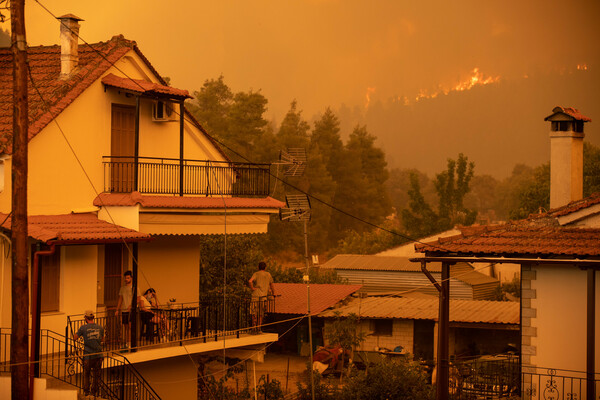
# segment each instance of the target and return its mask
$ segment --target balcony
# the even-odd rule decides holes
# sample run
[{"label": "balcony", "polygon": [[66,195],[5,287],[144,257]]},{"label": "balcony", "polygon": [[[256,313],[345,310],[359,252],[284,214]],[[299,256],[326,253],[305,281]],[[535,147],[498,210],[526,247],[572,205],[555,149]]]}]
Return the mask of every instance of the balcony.
[{"label": "balcony", "polygon": [[[233,298],[207,298],[198,303],[181,303],[153,309],[154,318],[138,310],[136,322],[137,328],[131,338],[132,347],[138,349],[175,346],[180,346],[186,343],[206,343],[210,341],[215,342],[224,338],[239,338],[243,335],[253,333],[252,312],[265,313],[274,312],[274,298],[263,301],[263,308],[249,299]],[[105,328],[104,351],[117,351],[122,350],[126,341],[126,332],[120,316],[116,316],[113,309],[103,313],[97,313],[95,321]],[[67,316],[66,338],[72,338],[74,333],[85,323],[82,315]]]},{"label": "balcony", "polygon": [[270,164],[259,164],[224,162],[204,160],[183,160],[167,158],[103,156],[104,176],[104,191],[112,193],[128,193],[135,191],[145,194],[174,195],[262,197],[268,196],[270,187]]}]

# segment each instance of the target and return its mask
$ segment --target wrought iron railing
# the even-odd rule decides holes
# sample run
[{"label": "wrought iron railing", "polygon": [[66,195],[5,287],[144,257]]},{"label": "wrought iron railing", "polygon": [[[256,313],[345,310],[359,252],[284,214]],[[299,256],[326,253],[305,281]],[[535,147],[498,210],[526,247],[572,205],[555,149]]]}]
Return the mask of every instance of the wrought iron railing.
[{"label": "wrought iron railing", "polygon": [[[113,310],[96,314],[95,321],[105,328],[105,349],[114,351],[124,349],[126,343],[134,343],[137,348],[156,345],[160,343],[170,343],[182,346],[183,341],[192,340],[206,342],[210,340],[217,341],[221,338],[228,336],[240,337],[241,334],[253,333],[253,313],[256,321],[260,321],[265,313],[274,312],[274,301],[271,297],[260,304],[249,299],[229,297],[225,299],[221,297],[210,297],[194,303],[180,303],[152,309],[152,314],[137,310],[136,331],[131,333],[135,338],[128,337],[127,328]],[[67,337],[71,338],[84,322],[83,315],[73,315],[67,317]]]},{"label": "wrought iron railing", "polygon": [[224,162],[201,160],[183,160],[167,158],[106,156],[103,158],[104,172],[104,192],[127,193],[134,191],[150,194],[192,195],[215,196],[265,196],[269,195],[270,177],[270,164],[259,164]]},{"label": "wrought iron railing", "polygon": [[[69,384],[80,389],[83,389],[83,365],[82,352],[83,346],[82,342],[67,341],[65,337],[55,332],[48,330],[41,330],[40,341],[40,355],[39,370],[40,376],[48,376]],[[160,397],[129,361],[120,354],[104,351],[101,375],[99,383],[100,398],[115,400],[160,400]],[[10,329],[0,329],[0,372],[10,372],[9,364],[10,334]]]},{"label": "wrought iron railing", "polygon": [[[450,392],[452,400],[499,399],[546,400],[584,400],[591,397],[586,397],[586,373],[582,372],[524,366],[519,366],[519,356],[511,355],[500,355],[498,356],[485,356],[470,360],[455,362],[451,365],[450,376]],[[596,396],[600,393],[600,374],[596,374],[594,381]]]}]

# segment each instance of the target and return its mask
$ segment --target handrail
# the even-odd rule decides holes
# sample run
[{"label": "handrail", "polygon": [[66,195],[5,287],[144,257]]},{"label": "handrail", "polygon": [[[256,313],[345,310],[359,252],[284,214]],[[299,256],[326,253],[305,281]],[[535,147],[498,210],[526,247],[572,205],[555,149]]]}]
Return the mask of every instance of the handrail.
[{"label": "handrail", "polygon": [[[82,360],[83,345],[80,341],[67,344],[67,338],[56,332],[45,329],[41,333],[40,373],[74,386],[83,389],[83,376]],[[137,399],[142,400],[160,400],[160,396],[156,392],[144,378],[124,356],[107,351],[104,355],[102,370],[102,378],[99,386],[102,397],[117,400]],[[3,328],[0,332],[0,343],[4,344],[2,337],[9,329]]]},{"label": "handrail", "polygon": [[104,192],[127,193],[135,190],[141,193],[216,196],[222,195],[229,196],[267,196],[270,192],[270,164],[256,164],[219,161],[147,157],[115,156],[103,156],[104,172]]},{"label": "handrail", "polygon": [[[172,304],[168,306],[153,309],[154,315],[141,312],[137,313],[139,331],[130,333],[137,336],[138,348],[152,346],[158,343],[170,343],[182,345],[184,340],[202,340],[206,343],[209,339],[216,341],[221,337],[230,336],[240,337],[242,333],[249,333],[252,328],[252,313],[270,313],[274,311],[275,305],[274,297],[262,302],[262,308],[249,298],[229,297],[224,300],[222,297],[207,297],[198,302]],[[103,326],[106,332],[105,345],[106,350],[117,351],[123,349],[125,344],[126,333],[119,317],[115,315],[114,310],[108,310],[103,312],[97,312],[95,318],[97,323]],[[67,316],[67,332],[74,332],[85,322],[82,314]],[[222,307],[225,300],[226,307]]]}]

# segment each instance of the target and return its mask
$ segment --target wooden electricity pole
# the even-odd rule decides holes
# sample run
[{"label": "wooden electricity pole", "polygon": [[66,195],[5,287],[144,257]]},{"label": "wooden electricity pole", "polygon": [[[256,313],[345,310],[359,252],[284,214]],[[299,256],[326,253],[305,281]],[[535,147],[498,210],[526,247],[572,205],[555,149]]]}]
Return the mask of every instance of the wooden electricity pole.
[{"label": "wooden electricity pole", "polygon": [[24,15],[24,0],[11,0],[10,4],[11,20],[11,50],[13,57],[13,131],[12,154],[12,220],[11,229],[12,251],[12,319],[10,361],[11,365],[11,398],[15,400],[30,399],[30,393],[28,383],[28,316],[29,302],[27,256],[27,150],[28,126],[27,71],[27,48]]}]

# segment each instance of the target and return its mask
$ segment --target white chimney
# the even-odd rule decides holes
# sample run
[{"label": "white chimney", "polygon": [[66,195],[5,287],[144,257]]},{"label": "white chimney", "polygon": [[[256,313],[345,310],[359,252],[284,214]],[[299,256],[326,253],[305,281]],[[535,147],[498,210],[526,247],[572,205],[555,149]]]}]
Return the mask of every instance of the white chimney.
[{"label": "white chimney", "polygon": [[60,21],[61,64],[61,68],[60,79],[68,79],[78,66],[78,39],[80,26],[79,21],[84,21],[73,14],[67,14],[56,18]]},{"label": "white chimney", "polygon": [[583,195],[583,151],[584,123],[592,120],[582,115],[577,109],[557,106],[553,109],[553,113],[543,120],[551,122],[550,132],[551,144],[550,167],[551,172],[550,189],[550,209],[563,206],[573,201],[582,199]]}]

